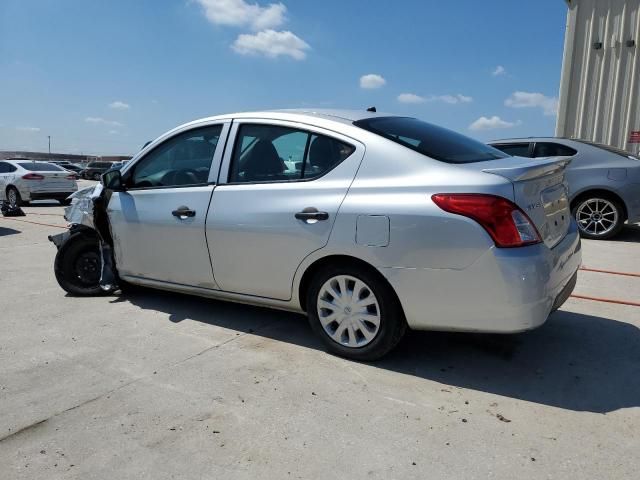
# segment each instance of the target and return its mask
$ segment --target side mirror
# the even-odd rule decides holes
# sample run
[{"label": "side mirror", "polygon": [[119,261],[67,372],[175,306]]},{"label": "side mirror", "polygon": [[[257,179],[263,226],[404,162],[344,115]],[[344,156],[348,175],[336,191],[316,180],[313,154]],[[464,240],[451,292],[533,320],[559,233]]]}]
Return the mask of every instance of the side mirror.
[{"label": "side mirror", "polygon": [[106,189],[114,191],[124,191],[125,189],[122,178],[120,170],[114,169],[106,172],[102,175],[102,183]]}]

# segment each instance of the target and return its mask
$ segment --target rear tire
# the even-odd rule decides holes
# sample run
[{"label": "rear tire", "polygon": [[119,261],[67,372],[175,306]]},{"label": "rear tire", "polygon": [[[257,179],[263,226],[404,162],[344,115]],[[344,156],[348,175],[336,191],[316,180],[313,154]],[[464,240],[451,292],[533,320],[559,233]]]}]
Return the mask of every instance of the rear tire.
[{"label": "rear tire", "polygon": [[93,180],[100,181],[101,177],[102,176],[98,173],[94,173],[92,176]]},{"label": "rear tire", "polygon": [[379,276],[365,268],[355,265],[329,266],[316,274],[311,283],[307,294],[306,303],[309,320],[312,328],[330,352],[343,357],[360,361],[372,361],[381,358],[395,347],[403,337],[407,327],[401,307],[397,298],[389,285]]},{"label": "rear tire", "polygon": [[583,238],[599,240],[609,239],[617,235],[622,229],[626,220],[623,206],[618,200],[602,195],[595,194],[584,196],[575,201],[572,210],[572,214],[577,222],[580,234]]},{"label": "rear tire", "polygon": [[70,205],[72,200],[70,199],[62,199],[64,200],[59,200],[60,204],[64,206],[66,206]]},{"label": "rear tire", "polygon": [[76,296],[97,296],[105,293],[99,284],[101,269],[101,260],[98,237],[82,232],[71,235],[58,251],[55,258],[54,267],[56,279],[61,287],[70,294]]},{"label": "rear tire", "polygon": [[20,194],[18,190],[14,186],[9,186],[6,191],[6,197],[9,204],[13,206],[22,206],[26,204],[26,202],[23,202]]}]

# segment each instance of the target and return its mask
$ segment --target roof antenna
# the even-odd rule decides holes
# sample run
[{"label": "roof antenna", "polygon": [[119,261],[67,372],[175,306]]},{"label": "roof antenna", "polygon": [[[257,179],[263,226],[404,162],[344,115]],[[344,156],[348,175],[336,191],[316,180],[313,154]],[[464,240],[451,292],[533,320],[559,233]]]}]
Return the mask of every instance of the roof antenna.
[{"label": "roof antenna", "polygon": [[367,112],[371,112],[376,113],[377,111],[376,107],[374,106],[372,106],[366,109]]}]

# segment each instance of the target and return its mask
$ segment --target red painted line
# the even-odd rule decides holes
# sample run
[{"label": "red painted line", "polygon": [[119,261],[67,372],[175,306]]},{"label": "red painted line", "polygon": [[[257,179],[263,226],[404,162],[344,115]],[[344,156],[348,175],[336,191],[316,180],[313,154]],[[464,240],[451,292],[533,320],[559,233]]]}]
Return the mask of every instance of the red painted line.
[{"label": "red painted line", "polygon": [[53,216],[64,217],[64,215],[62,214],[44,213],[33,212],[29,212],[28,211],[27,216],[32,215],[36,215]]},{"label": "red painted line", "polygon": [[44,223],[36,222],[25,220],[20,220],[15,218],[1,217],[4,220],[9,220],[39,225],[58,228],[68,229],[68,227],[67,226],[63,226]]},{"label": "red painted line", "polygon": [[591,272],[602,273],[617,275],[635,277],[640,277],[640,274],[627,272],[621,272],[606,270],[589,268],[587,267],[581,267],[580,270],[585,271]]},{"label": "red painted line", "polygon": [[612,299],[603,298],[580,295],[576,294],[572,294],[571,297],[574,298],[593,301],[608,303],[619,304],[623,305],[640,307],[640,303],[628,301]]}]

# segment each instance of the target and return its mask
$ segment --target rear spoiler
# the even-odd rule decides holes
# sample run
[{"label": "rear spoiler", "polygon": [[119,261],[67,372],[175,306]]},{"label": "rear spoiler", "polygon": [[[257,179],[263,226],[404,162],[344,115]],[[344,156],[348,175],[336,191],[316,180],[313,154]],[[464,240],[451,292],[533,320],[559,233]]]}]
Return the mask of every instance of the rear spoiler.
[{"label": "rear spoiler", "polygon": [[553,175],[564,169],[570,164],[572,157],[566,157],[550,157],[547,159],[542,159],[529,162],[513,167],[503,167],[483,169],[482,171],[486,173],[490,173],[502,176],[512,181],[523,181]]}]

